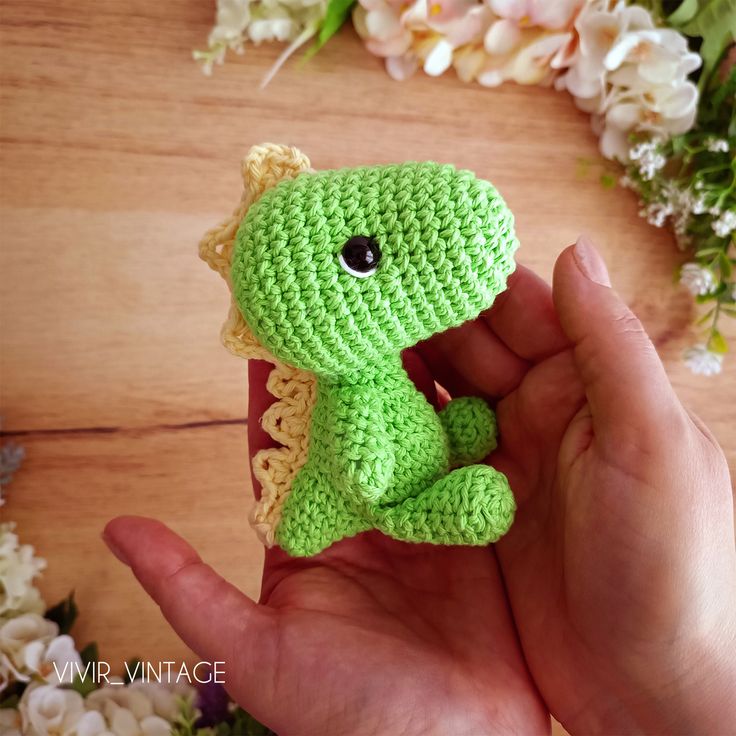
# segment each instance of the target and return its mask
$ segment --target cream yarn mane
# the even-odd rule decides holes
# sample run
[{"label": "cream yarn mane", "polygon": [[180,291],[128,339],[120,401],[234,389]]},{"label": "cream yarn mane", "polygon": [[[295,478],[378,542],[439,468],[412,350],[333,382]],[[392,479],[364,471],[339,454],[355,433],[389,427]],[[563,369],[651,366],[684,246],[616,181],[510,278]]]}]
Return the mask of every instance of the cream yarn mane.
[{"label": "cream yarn mane", "polygon": [[275,144],[265,144],[252,147],[244,159],[241,166],[244,189],[240,203],[231,216],[205,234],[199,245],[199,256],[225,279],[231,292],[231,302],[228,315],[221,331],[222,342],[229,351],[238,357],[268,360],[275,365],[267,380],[267,390],[277,399],[262,416],[262,425],[267,434],[282,446],[261,450],[252,458],[253,473],[262,486],[262,496],[251,511],[250,522],[265,545],[272,546],[282,507],[289,493],[293,479],[307,459],[310,419],[316,396],[316,382],[312,374],[280,362],[260,344],[243,318],[232,296],[230,269],[233,246],[237,230],[249,207],[267,189],[284,180],[292,179],[302,172],[311,171],[309,159],[296,148]]}]

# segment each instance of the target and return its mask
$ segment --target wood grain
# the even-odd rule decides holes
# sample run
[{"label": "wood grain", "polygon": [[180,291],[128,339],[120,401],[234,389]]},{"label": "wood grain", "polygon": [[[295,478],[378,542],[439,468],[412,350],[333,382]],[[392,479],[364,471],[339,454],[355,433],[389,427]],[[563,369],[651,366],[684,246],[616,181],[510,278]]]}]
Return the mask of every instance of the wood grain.
[{"label": "wood grain", "polygon": [[[250,48],[206,79],[191,60],[191,49],[205,43],[213,7],[205,1],[75,0],[52,2],[5,0],[2,9],[2,261],[0,360],[4,430],[26,446],[28,458],[3,512],[51,563],[42,587],[51,602],[74,587],[82,613],[77,633],[80,642],[96,638],[106,659],[116,663],[136,654],[154,660],[189,656],[129,575],[103,548],[98,536],[107,518],[131,511],[161,518],[194,542],[208,561],[255,596],[262,552],[246,524],[248,484],[244,423],[246,410],[244,365],[220,348],[217,334],[228,303],[222,282],[195,257],[199,235],[232,209],[240,197],[239,159],[251,144],[271,140],[298,144],[318,168],[413,159],[453,161],[495,181],[517,215],[522,261],[549,277],[556,254],[582,231],[594,235],[610,265],[614,283],[639,314],[657,344],[680,395],[710,425],[735,466],[733,357],[725,374],[712,379],[693,378],[679,362],[679,353],[690,342],[691,299],[672,285],[672,275],[681,258],[668,234],[651,228],[637,217],[637,204],[627,191],[605,191],[598,183],[601,163],[587,119],[564,94],[509,85],[493,91],[462,84],[452,76],[393,83],[348,28],[305,67],[291,61],[264,92],[257,84],[279,52],[277,47]],[[593,163],[581,174],[580,158]]]}]

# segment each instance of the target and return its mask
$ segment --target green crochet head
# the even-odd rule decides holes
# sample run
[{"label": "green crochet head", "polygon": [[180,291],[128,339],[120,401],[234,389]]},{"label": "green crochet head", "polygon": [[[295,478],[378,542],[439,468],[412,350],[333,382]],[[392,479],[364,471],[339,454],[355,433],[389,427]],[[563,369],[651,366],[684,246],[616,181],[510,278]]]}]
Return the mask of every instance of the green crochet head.
[{"label": "green crochet head", "polygon": [[476,317],[505,287],[507,277],[514,267],[513,254],[517,247],[512,214],[492,185],[469,172],[434,163],[410,163],[301,174],[266,191],[250,208],[237,233],[231,273],[234,294],[242,314],[259,341],[280,360],[326,377],[377,371],[402,350],[430,336]]}]

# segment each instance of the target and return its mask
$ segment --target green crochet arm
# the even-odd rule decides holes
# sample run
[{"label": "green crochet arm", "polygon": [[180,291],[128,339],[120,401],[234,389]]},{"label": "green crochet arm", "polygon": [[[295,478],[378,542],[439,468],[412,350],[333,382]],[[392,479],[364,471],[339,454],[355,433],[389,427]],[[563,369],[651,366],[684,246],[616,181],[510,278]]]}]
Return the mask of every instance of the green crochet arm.
[{"label": "green crochet arm", "polygon": [[495,414],[484,400],[476,397],[465,397],[452,400],[438,413],[447,435],[450,452],[450,464],[456,467],[480,462],[497,447],[497,428]]},{"label": "green crochet arm", "polygon": [[386,426],[381,393],[367,386],[342,385],[324,393],[328,396],[327,408],[331,422],[325,424],[326,441],[332,449],[329,460],[333,481],[348,497],[360,503],[374,503],[379,501],[391,483],[395,459],[392,446],[386,442]]}]

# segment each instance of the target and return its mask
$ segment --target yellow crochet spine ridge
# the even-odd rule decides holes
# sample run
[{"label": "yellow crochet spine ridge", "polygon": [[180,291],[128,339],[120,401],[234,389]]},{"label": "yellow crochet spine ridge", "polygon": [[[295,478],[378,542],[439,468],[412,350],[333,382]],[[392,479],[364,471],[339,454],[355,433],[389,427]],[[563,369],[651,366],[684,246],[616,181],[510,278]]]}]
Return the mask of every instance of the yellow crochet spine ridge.
[{"label": "yellow crochet spine ridge", "polygon": [[[251,511],[250,521],[262,542],[268,547],[273,546],[282,508],[291,488],[292,480],[307,458],[311,415],[316,398],[316,381],[312,374],[279,361],[259,343],[231,297],[229,312],[221,331],[221,339],[226,348],[234,355],[248,359],[263,359],[275,364],[267,382],[267,389],[276,399],[261,419],[263,430],[282,446],[261,450],[253,458],[253,473],[262,486],[262,495]],[[299,174],[311,170],[308,158],[294,147],[267,143],[252,147],[243,160],[241,170],[244,188],[240,203],[231,216],[205,234],[199,245],[199,257],[224,278],[231,292],[230,275],[231,258],[237,230],[249,207],[264,191],[283,180],[295,178]]]}]

